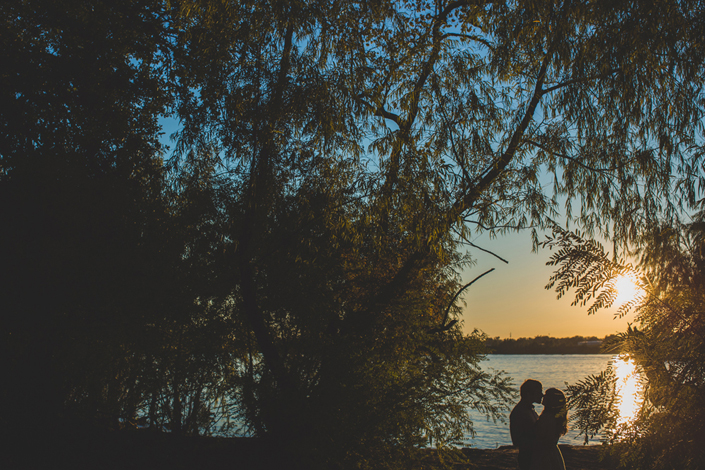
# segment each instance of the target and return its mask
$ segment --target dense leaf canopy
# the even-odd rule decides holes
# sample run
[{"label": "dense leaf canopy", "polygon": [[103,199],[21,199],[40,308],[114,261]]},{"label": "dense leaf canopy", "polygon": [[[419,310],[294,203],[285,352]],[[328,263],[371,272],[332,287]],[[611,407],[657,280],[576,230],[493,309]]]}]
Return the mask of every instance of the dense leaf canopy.
[{"label": "dense leaf canopy", "polygon": [[[467,250],[475,232],[546,228],[558,216],[624,246],[641,240],[652,226],[693,208],[702,194],[704,14],[702,2],[564,1],[200,1],[56,2],[11,0],[0,7],[3,16],[0,124],[0,195],[2,199],[3,333],[13,381],[27,382],[37,395],[10,393],[6,400],[47,404],[36,416],[81,417],[119,427],[136,420],[177,433],[212,433],[237,428],[282,441],[302,465],[371,465],[369,458],[431,442],[444,445],[472,430],[468,407],[499,417],[510,395],[506,380],[481,369],[483,333],[463,335],[456,302],[460,270],[473,262]],[[159,118],[169,115],[179,121],[174,154],[166,155],[159,144]]]}]

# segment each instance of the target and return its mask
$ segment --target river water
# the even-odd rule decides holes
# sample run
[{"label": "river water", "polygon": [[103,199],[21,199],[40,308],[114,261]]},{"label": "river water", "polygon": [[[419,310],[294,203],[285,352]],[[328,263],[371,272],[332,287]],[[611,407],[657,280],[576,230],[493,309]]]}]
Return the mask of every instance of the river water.
[{"label": "river water", "polygon": [[[610,361],[614,359],[613,355],[596,354],[598,355],[489,355],[487,360],[481,363],[483,369],[503,370],[513,379],[517,392],[517,401],[519,388],[525,379],[530,378],[541,381],[544,389],[554,387],[565,391],[566,383],[573,384],[583,379],[589,375],[596,374],[604,370]],[[504,422],[488,420],[480,414],[472,412],[473,426],[476,433],[475,437],[466,436],[463,444],[469,447],[484,448],[494,448],[504,445],[512,445],[509,431],[508,412]],[[568,433],[559,440],[559,444],[583,445],[584,441],[584,436],[578,437],[578,431],[569,427]],[[534,406],[539,415],[543,407],[539,405]],[[590,443],[600,443],[599,438],[595,437]]]}]

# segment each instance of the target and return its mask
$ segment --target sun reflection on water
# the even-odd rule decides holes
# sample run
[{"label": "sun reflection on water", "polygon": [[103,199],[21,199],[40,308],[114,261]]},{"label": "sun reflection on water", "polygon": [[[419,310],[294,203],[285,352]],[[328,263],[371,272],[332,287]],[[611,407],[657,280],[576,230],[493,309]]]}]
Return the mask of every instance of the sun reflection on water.
[{"label": "sun reflection on water", "polygon": [[613,358],[613,366],[617,378],[616,387],[617,396],[619,397],[617,425],[628,425],[634,421],[643,401],[642,386],[640,382],[640,378],[634,360],[625,355],[620,355]]}]

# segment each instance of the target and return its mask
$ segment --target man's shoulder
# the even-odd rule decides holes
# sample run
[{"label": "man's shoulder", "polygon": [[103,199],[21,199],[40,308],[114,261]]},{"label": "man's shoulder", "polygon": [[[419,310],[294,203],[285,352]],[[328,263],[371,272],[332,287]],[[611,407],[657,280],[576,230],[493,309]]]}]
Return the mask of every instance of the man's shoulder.
[{"label": "man's shoulder", "polygon": [[511,412],[510,413],[510,418],[519,414],[523,412],[524,410],[523,405],[522,407],[521,403],[517,403],[513,408]]},{"label": "man's shoulder", "polygon": [[522,402],[520,402],[515,405],[510,414],[510,420],[512,416],[527,415],[531,415],[531,411],[533,411],[533,407],[531,404],[527,404]]}]

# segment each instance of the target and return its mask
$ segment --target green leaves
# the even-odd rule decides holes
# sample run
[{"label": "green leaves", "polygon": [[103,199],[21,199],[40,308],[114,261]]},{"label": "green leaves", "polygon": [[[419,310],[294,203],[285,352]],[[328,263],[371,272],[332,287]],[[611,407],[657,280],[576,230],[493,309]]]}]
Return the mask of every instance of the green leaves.
[{"label": "green leaves", "polygon": [[618,400],[615,389],[616,383],[616,378],[612,367],[596,375],[589,376],[575,384],[568,385],[566,390],[568,402],[568,407],[572,410],[571,417],[571,425],[577,428],[585,437],[585,445],[592,438],[607,429],[611,429],[615,422],[614,409],[616,400]]},{"label": "green leaves", "polygon": [[[705,409],[702,398],[705,376],[702,365],[705,351],[705,333],[703,329],[702,262],[702,213],[697,213],[692,224],[661,224],[646,234],[635,251],[641,255],[640,268],[643,273],[640,286],[644,293],[619,308],[619,314],[634,309],[636,326],[631,326],[606,348],[608,352],[621,353],[634,361],[641,378],[643,402],[631,421],[619,420],[619,397],[613,368],[568,387],[570,405],[574,412],[574,423],[587,438],[606,431],[606,437],[613,445],[612,452],[620,457],[623,464],[639,468],[657,469],[668,468],[698,468],[704,454],[696,441],[682,438],[682,434],[699,435],[703,432],[702,420]],[[548,264],[560,267],[551,278],[548,288],[556,286],[559,296],[575,287],[576,302],[594,301],[589,311],[611,305],[618,293],[613,282],[616,276],[635,271],[617,258],[609,259],[601,246],[593,241],[585,241],[579,235],[556,229],[556,237],[548,239],[543,245],[560,248]]]},{"label": "green leaves", "polygon": [[[545,2],[481,3],[461,1],[129,1],[114,5],[97,1],[80,4],[36,1],[2,3],[4,25],[0,151],[0,185],[10,210],[23,229],[3,234],[6,245],[49,256],[48,285],[71,286],[78,281],[100,288],[61,289],[62,309],[51,316],[59,326],[68,317],[59,347],[80,336],[86,349],[66,355],[96,358],[90,369],[110,371],[92,379],[74,370],[57,396],[124,414],[140,410],[154,423],[186,432],[208,432],[207,409],[239,414],[257,434],[270,434],[322,457],[316,464],[366,462],[363,452],[387,453],[396,446],[452,442],[471,426],[465,411],[468,405],[495,417],[507,399],[506,382],[480,371],[480,332],[463,338],[457,302],[458,272],[472,261],[460,243],[472,243],[474,233],[546,228],[562,213],[586,233],[610,236],[618,247],[646,239],[659,219],[693,208],[702,191],[702,3],[686,1],[677,8],[666,2]],[[561,231],[544,244],[558,249],[551,262],[561,268],[549,283],[562,295],[575,287],[579,303],[593,302],[590,312],[615,301],[614,276],[627,270],[595,244]],[[170,112],[180,123],[175,152],[164,165],[157,140],[159,115]],[[649,255],[669,277],[653,278],[658,294],[692,276],[692,269]],[[5,256],[22,276],[7,277],[25,294],[35,287],[20,255]],[[659,310],[665,318],[688,318],[696,302],[689,296],[672,296],[678,315]],[[675,261],[682,246],[664,230],[654,241]],[[109,377],[112,392],[104,394],[100,377]],[[32,250],[22,234],[31,234],[38,247]],[[28,295],[13,295],[13,310]],[[123,334],[108,333],[123,320]],[[82,323],[93,310],[101,319]],[[42,267],[41,256],[26,266]],[[125,332],[145,331],[134,340]]]}]

